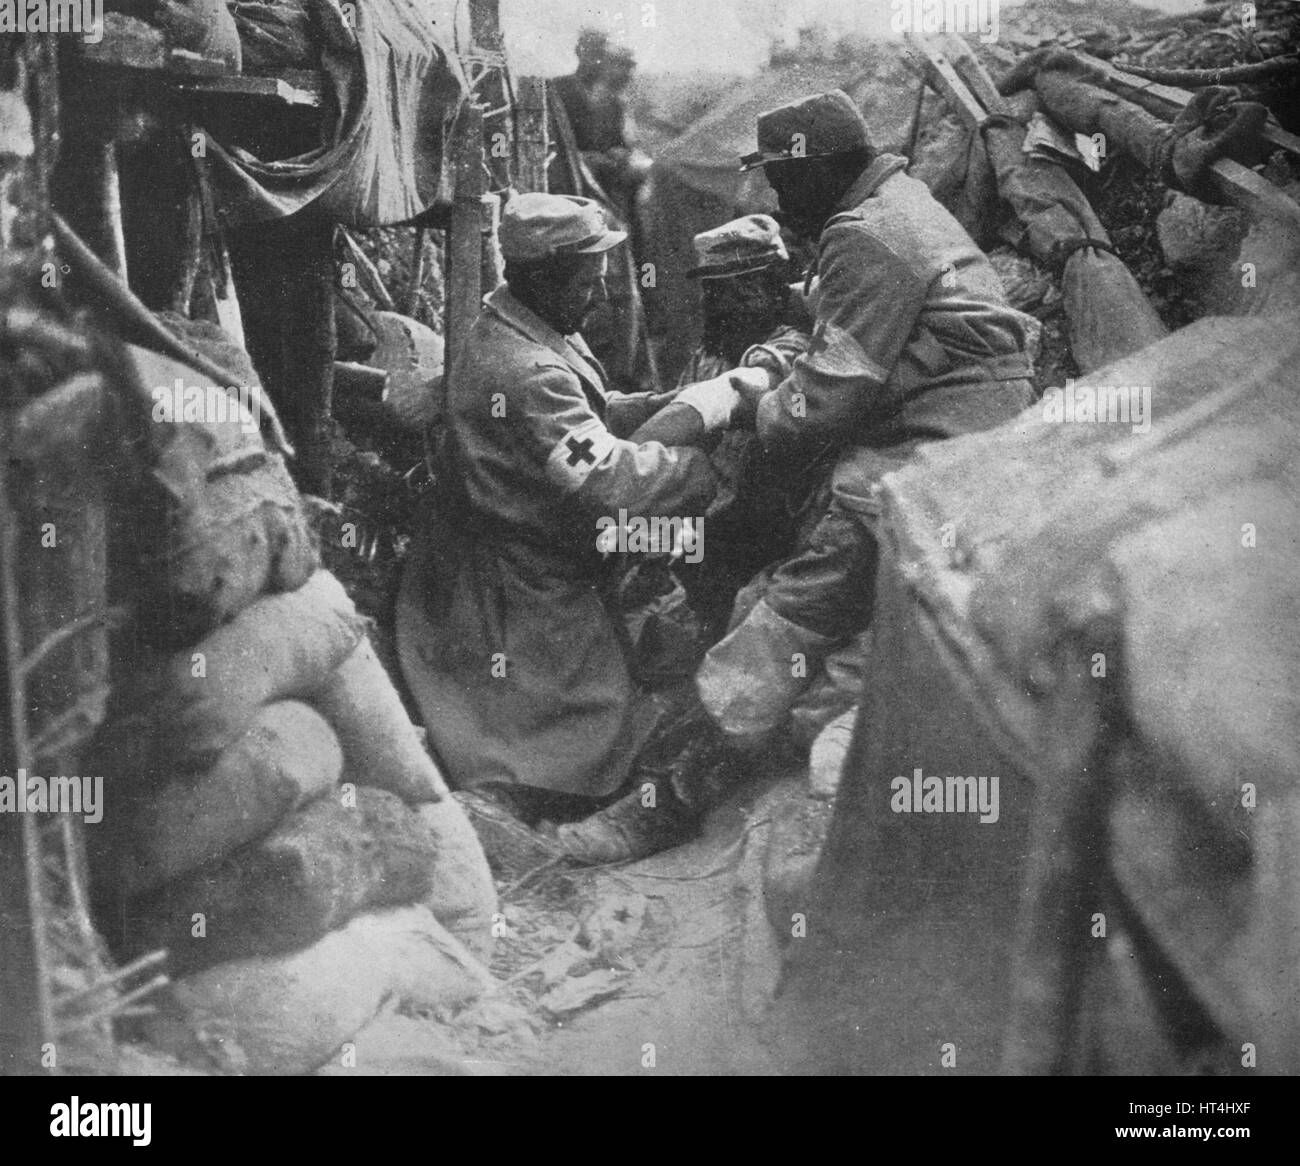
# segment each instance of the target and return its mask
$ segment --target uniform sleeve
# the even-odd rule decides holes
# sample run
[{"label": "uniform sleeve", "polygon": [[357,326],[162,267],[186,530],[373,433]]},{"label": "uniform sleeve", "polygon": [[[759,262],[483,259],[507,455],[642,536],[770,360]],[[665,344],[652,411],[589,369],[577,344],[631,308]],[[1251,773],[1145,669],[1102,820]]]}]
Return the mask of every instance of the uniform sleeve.
[{"label": "uniform sleeve", "polygon": [[855,222],[829,227],[819,263],[815,329],[807,351],[797,357],[788,376],[758,404],[757,429],[761,439],[769,444],[832,439],[899,404],[888,397],[888,385],[893,369],[912,333],[926,299],[927,282],[901,257]]},{"label": "uniform sleeve", "polygon": [[528,380],[523,391],[523,435],[530,455],[542,465],[547,484],[553,491],[595,514],[612,514],[624,508],[630,516],[691,515],[702,513],[719,485],[706,453],[696,448],[666,446],[654,441],[639,443],[617,437],[592,408],[576,376],[562,367],[542,365]]},{"label": "uniform sleeve", "polygon": [[811,335],[796,328],[786,326],[779,329],[761,343],[753,345],[742,355],[741,366],[763,368],[773,374],[779,382],[790,376],[797,358],[807,352],[811,342]]},{"label": "uniform sleeve", "polygon": [[613,393],[608,397],[606,407],[606,417],[609,428],[616,436],[627,437],[648,420],[665,402],[664,396],[646,392],[629,394]]}]

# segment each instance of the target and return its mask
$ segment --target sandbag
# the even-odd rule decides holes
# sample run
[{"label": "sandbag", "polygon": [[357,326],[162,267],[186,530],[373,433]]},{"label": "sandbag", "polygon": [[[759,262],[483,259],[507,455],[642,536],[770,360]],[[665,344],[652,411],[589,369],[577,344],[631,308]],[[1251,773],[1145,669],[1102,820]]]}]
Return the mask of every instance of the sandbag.
[{"label": "sandbag", "polygon": [[[304,584],[319,565],[319,551],[300,497],[281,456],[266,447],[253,413],[239,414],[240,395],[228,393],[188,366],[134,346],[127,350],[139,380],[153,403],[148,431],[153,463],[147,478],[131,493],[129,514],[123,518],[136,566],[133,587],[148,618],[139,621],[140,639],[161,646],[188,645],[236,614],[264,592],[291,591]],[[229,387],[258,385],[246,354],[214,325],[186,321],[185,341],[230,371]]]},{"label": "sandbag", "polygon": [[421,905],[363,915],[304,950],[286,956],[254,958],[222,965],[172,983],[159,1004],[159,1012],[144,1023],[149,1042],[186,1062],[233,1073],[288,1075],[308,1072],[320,1066],[375,1015],[387,998],[421,1008],[452,1008],[478,997],[493,984],[490,974]]},{"label": "sandbag", "polygon": [[[139,702],[148,709],[154,749],[167,755],[178,765],[210,762],[245,732],[262,705],[311,693],[345,660],[364,636],[364,623],[336,578],[322,569],[296,592],[262,597],[189,650],[158,657],[138,677]],[[346,762],[350,746],[340,734]]]},{"label": "sandbag", "polygon": [[123,897],[133,897],[205,865],[266,834],[292,810],[338,784],[342,773],[342,752],[324,718],[303,703],[283,700],[259,709],[245,734],[224,750],[213,767],[204,773],[155,782],[149,773],[128,792],[123,803],[113,800],[106,815],[105,830],[90,832],[96,879],[104,881]]},{"label": "sandbag", "polygon": [[425,902],[439,921],[478,955],[488,959],[493,943],[491,928],[498,901],[495,884],[481,843],[463,808],[455,798],[448,796],[436,803],[424,803],[417,807],[417,812],[433,843],[435,855],[431,872],[432,889]]},{"label": "sandbag", "polygon": [[323,713],[337,735],[344,752],[346,780],[391,791],[411,804],[436,802],[447,795],[447,786],[404,708],[400,698],[368,638],[363,638],[348,657],[311,696],[312,703]]},{"label": "sandbag", "polygon": [[[167,948],[173,969],[192,970],[226,960],[280,952],[308,945],[365,909],[413,904],[426,899],[432,890],[436,854],[431,835],[417,815],[391,794],[365,788],[344,797],[325,797],[294,814],[262,841],[233,853],[223,861],[170,884],[131,907],[136,923],[131,942],[141,950]],[[203,916],[202,933],[195,935],[194,914]]]},{"label": "sandbag", "polygon": [[1164,338],[1168,333],[1151,303],[1124,262],[1108,252],[1086,248],[1077,251],[1067,260],[1062,277],[1062,290],[1069,320],[1071,352],[1081,372],[1088,373],[1140,351]]}]

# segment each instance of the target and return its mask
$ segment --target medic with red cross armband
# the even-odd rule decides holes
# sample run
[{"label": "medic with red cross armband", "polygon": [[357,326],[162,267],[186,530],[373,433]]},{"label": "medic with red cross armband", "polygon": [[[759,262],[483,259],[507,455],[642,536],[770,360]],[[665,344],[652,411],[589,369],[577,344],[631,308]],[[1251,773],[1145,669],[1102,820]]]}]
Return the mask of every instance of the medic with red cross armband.
[{"label": "medic with red cross armband", "polygon": [[586,799],[585,813],[618,792],[659,714],[634,679],[622,617],[611,601],[620,563],[597,545],[602,520],[699,519],[715,495],[718,481],[702,445],[740,414],[740,396],[724,377],[674,394],[618,394],[608,390],[605,371],[579,334],[584,318],[603,292],[607,252],[627,237],[609,228],[598,203],[574,196],[528,193],[514,196],[504,209],[499,233],[507,282],[490,294],[455,359],[447,387],[445,434],[433,460],[438,487],[404,575],[397,616],[402,670],[452,785],[502,795],[502,804],[521,806],[521,789]]}]

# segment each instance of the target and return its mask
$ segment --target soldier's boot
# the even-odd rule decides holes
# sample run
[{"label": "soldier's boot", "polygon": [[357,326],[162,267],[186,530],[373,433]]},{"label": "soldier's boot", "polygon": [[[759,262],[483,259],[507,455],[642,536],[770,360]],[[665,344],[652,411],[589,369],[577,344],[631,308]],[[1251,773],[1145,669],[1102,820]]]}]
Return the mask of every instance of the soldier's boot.
[{"label": "soldier's boot", "polygon": [[745,758],[734,751],[698,702],[690,701],[686,708],[678,710],[670,726],[637,765],[631,777],[632,791],[615,803],[581,821],[557,827],[555,836],[570,858],[587,865],[632,861],[687,842],[698,833],[704,814],[726,796],[749,767]]},{"label": "soldier's boot", "polygon": [[695,679],[702,704],[727,739],[739,749],[757,750],[782,726],[795,702],[808,686],[826,655],[839,643],[838,639],[816,633],[781,616],[761,598],[742,621],[707,653]]},{"label": "soldier's boot", "polygon": [[677,797],[670,782],[665,782],[649,794],[639,785],[615,803],[581,821],[556,827],[556,837],[560,846],[569,857],[584,865],[602,865],[636,860],[689,841],[698,831],[701,814],[697,808],[688,806]]}]

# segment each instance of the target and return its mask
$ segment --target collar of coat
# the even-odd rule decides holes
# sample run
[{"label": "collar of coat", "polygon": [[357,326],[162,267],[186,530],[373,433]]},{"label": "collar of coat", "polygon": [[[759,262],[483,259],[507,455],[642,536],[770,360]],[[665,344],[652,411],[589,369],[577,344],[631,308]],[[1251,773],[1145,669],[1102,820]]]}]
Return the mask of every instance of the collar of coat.
[{"label": "collar of coat", "polygon": [[835,208],[836,214],[852,211],[876,192],[879,187],[892,175],[906,168],[908,163],[906,158],[888,153],[881,153],[875,157],[853,184]]},{"label": "collar of coat", "polygon": [[837,204],[833,213],[823,228],[823,232],[817,255],[811,261],[805,272],[803,291],[805,297],[809,295],[813,281],[820,266],[821,250],[825,245],[825,229],[840,220],[839,216],[849,215],[868,198],[872,196],[887,179],[906,168],[908,160],[901,156],[882,152],[868,165]]},{"label": "collar of coat", "polygon": [[502,284],[485,298],[485,307],[509,325],[533,341],[546,347],[566,362],[579,376],[593,387],[603,396],[607,391],[605,370],[578,332],[565,337],[514,296],[506,285]]}]

